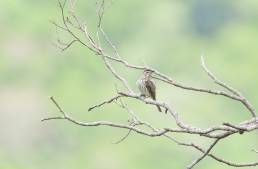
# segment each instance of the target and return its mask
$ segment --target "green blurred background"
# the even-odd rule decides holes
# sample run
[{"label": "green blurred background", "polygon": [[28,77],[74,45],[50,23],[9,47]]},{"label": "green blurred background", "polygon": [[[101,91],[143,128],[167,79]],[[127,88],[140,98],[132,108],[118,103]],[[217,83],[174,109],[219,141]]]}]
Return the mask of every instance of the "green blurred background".
[{"label": "green blurred background", "polygon": [[[87,128],[74,125],[65,121],[58,121],[40,122],[41,118],[58,115],[58,112],[49,100],[49,96],[53,95],[71,116],[82,121],[105,120],[111,120],[115,122],[126,122],[128,117],[127,113],[115,104],[110,104],[91,112],[86,111],[89,107],[111,97],[115,94],[114,84],[118,83],[103,65],[102,60],[80,45],[76,44],[65,52],[61,52],[50,44],[55,37],[55,28],[49,23],[50,19],[60,22],[60,13],[56,0],[0,0],[0,162],[0,169],[116,169],[154,169],[158,168],[167,169],[182,169],[201,154],[190,148],[181,147],[164,138],[151,138],[132,133],[128,139],[117,145],[112,143],[125,135],[126,130],[105,127]],[[258,53],[258,1],[248,0],[242,1],[224,0],[192,0],[188,1],[174,0],[162,0],[156,1],[140,0],[115,0],[110,2],[104,18],[103,27],[116,45],[121,55],[131,63],[138,64],[145,63],[169,75],[174,79],[185,84],[205,88],[218,89],[200,68],[200,54],[205,53],[207,63],[212,71],[227,83],[240,90],[251,102],[254,106],[258,107],[257,75]],[[225,122],[238,123],[251,117],[241,104],[222,97],[186,91],[157,82],[158,98],[162,101],[166,101],[176,109],[185,122],[203,128]],[[251,152],[251,148],[258,148],[258,136],[256,132],[236,135],[221,141],[213,151],[216,155],[235,162],[251,162],[258,159],[257,154]],[[167,115],[158,113],[154,107],[143,104],[131,99],[126,99],[129,106],[136,112],[138,116],[158,127],[165,127],[174,126],[174,121]],[[77,0],[77,10],[82,20],[86,20],[90,31],[94,31],[97,23],[95,0]],[[137,91],[135,81],[142,72],[126,69],[118,65],[114,65],[129,81],[131,86]],[[195,169],[223,169],[232,168],[206,157]],[[185,141],[198,143],[205,148],[211,141],[195,136],[172,134],[176,138]]]}]

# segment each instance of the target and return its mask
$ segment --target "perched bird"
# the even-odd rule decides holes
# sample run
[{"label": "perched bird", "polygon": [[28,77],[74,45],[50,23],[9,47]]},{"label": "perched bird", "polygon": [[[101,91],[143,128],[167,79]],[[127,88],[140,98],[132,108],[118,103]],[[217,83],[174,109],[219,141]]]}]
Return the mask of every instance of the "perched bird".
[{"label": "perched bird", "polygon": [[[142,76],[138,79],[136,83],[141,93],[141,96],[147,97],[151,97],[154,100],[156,100],[156,88],[155,84],[152,80],[151,74],[152,76],[153,71],[148,69],[145,69]],[[160,113],[161,112],[162,112],[161,108],[157,105],[157,107]]]}]

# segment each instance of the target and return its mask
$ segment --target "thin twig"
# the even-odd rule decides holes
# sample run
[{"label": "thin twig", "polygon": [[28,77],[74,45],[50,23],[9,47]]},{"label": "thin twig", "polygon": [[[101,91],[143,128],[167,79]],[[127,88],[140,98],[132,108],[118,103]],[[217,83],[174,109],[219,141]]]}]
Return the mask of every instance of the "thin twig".
[{"label": "thin twig", "polygon": [[132,130],[130,129],[126,134],[126,135],[122,137],[122,138],[115,142],[114,143],[114,144],[118,144],[125,140],[130,134]]},{"label": "thin twig", "polygon": [[231,127],[240,131],[238,132],[241,134],[243,134],[244,131],[247,131],[247,129],[243,127],[234,125],[229,123],[223,123],[223,125]]},{"label": "thin twig", "polygon": [[194,161],[193,160],[193,164],[192,162],[188,167],[187,165],[187,169],[191,169],[198,163],[207,156],[212,149],[218,142],[220,139],[216,139],[209,147],[203,155],[202,153],[202,156]]},{"label": "thin twig", "polygon": [[50,120],[58,120],[61,119],[59,120],[63,119],[62,120],[66,118],[64,117],[48,117],[50,118],[45,118],[41,120],[42,122]]},{"label": "thin twig", "polygon": [[63,48],[62,51],[65,51],[67,49],[73,44],[79,40],[73,40]]},{"label": "thin twig", "polygon": [[90,111],[98,107],[101,107],[102,105],[110,103],[114,101],[115,100],[116,100],[122,96],[119,95],[117,96],[116,96],[110,99],[99,104],[89,108],[88,111]]},{"label": "thin twig", "polygon": [[58,109],[61,114],[62,112],[63,117],[66,117],[66,114],[62,109],[54,98],[55,97],[51,96],[50,99],[55,105]]}]

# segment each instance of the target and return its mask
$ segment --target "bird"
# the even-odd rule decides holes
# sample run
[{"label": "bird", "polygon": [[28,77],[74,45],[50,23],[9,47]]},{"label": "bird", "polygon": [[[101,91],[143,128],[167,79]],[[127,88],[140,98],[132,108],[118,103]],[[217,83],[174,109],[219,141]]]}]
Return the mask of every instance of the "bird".
[{"label": "bird", "polygon": [[[145,69],[143,72],[142,76],[138,79],[136,83],[138,87],[141,94],[141,96],[145,97],[149,97],[153,99],[154,100],[156,100],[156,87],[151,75],[152,75],[153,71],[149,69]],[[156,105],[158,109],[159,112],[163,112],[162,111],[159,105]]]}]

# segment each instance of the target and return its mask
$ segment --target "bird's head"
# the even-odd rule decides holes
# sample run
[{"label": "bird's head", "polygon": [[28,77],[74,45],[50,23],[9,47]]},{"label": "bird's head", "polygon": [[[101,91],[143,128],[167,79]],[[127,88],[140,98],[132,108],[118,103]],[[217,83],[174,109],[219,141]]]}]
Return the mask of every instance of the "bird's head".
[{"label": "bird's head", "polygon": [[151,77],[151,76],[154,71],[153,71],[149,69],[145,69],[143,73],[145,77],[149,77],[147,78]]}]

